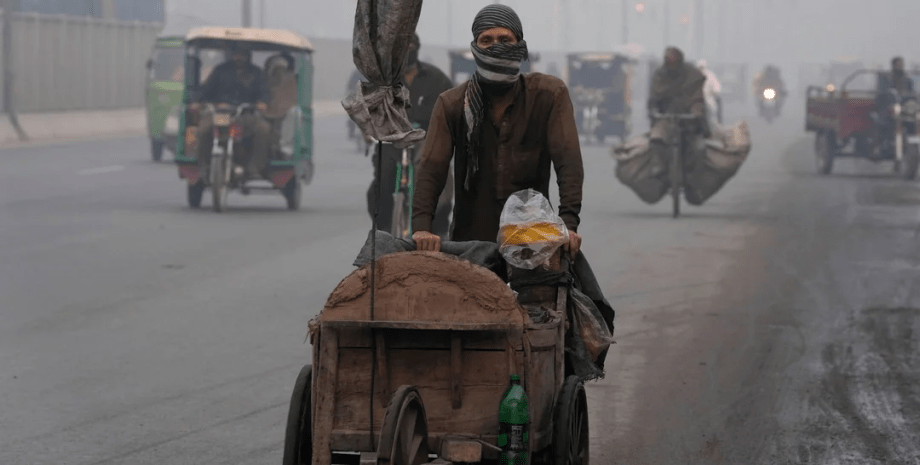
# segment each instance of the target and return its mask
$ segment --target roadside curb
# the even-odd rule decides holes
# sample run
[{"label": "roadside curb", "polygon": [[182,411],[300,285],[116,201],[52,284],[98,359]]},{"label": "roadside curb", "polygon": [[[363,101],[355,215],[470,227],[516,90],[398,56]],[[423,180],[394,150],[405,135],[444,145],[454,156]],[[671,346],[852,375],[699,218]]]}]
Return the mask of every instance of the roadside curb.
[{"label": "roadside curb", "polygon": [[[19,115],[20,123],[29,137],[29,141],[20,141],[6,114],[0,114],[0,148],[19,148],[23,147],[55,145],[64,143],[141,136],[146,134],[146,110],[142,108],[86,112],[38,113]],[[320,100],[313,103],[314,120],[347,115],[340,102],[336,100]]]}]

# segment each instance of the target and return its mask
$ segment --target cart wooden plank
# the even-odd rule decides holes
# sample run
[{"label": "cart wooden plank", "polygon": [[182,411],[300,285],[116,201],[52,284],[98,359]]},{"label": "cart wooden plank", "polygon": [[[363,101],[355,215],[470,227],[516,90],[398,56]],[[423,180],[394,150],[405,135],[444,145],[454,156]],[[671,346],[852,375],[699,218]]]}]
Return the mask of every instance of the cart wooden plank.
[{"label": "cart wooden plank", "polygon": [[313,386],[314,392],[317,392],[313,425],[313,465],[330,465],[332,449],[331,426],[334,420],[336,403],[335,387],[337,383],[338,363],[339,357],[337,333],[333,328],[322,328],[321,336],[319,364],[313,368],[315,382]]}]

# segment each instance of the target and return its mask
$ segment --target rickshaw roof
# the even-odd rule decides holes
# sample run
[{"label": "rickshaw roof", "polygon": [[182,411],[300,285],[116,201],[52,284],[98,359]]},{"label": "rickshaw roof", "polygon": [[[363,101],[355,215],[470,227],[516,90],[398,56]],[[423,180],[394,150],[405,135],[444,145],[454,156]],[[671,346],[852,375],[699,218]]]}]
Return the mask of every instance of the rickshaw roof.
[{"label": "rickshaw roof", "polygon": [[181,35],[164,35],[156,37],[156,45],[172,45],[181,46],[185,40],[185,36]]},{"label": "rickshaw roof", "polygon": [[573,53],[568,56],[572,59],[579,59],[585,61],[611,61],[617,58],[619,55],[611,53],[590,53]]},{"label": "rickshaw roof", "polygon": [[313,47],[309,40],[291,31],[276,29],[240,28],[218,27],[199,27],[189,31],[185,38],[187,42],[198,40],[222,40],[231,41],[276,44],[309,51],[314,51]]}]

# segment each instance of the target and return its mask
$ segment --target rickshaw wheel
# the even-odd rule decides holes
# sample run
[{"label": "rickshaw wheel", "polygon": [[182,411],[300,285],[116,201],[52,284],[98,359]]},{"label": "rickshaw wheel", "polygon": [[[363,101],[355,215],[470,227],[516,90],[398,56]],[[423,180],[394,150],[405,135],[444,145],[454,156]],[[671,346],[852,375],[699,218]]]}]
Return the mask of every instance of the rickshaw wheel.
[{"label": "rickshaw wheel", "polygon": [[416,388],[412,386],[402,386],[394,394],[387,407],[380,435],[376,462],[380,465],[420,465],[430,463],[429,455],[427,421],[424,407],[420,396]]},{"label": "rickshaw wheel", "polygon": [[302,191],[302,185],[298,178],[295,176],[283,187],[282,192],[285,198],[288,210],[299,210],[301,205]]},{"label": "rickshaw wheel", "polygon": [[569,376],[565,380],[557,402],[554,418],[554,438],[553,445],[555,461],[553,465],[589,465],[589,427],[586,395],[583,382],[576,376]]},{"label": "rickshaw wheel", "polygon": [[920,168],[920,148],[912,144],[908,144],[904,152],[904,162],[902,168],[902,175],[905,180],[914,180],[917,176],[918,172],[918,168]]},{"label": "rickshaw wheel", "polygon": [[311,419],[312,369],[311,365],[305,365],[300,372],[297,377],[291,398],[288,415],[285,437],[283,459],[283,465],[310,465],[312,461],[312,430]]},{"label": "rickshaw wheel", "polygon": [[156,162],[161,161],[163,153],[164,147],[164,142],[161,140],[151,139],[151,152],[152,160]]},{"label": "rickshaw wheel", "polygon": [[205,187],[204,183],[200,180],[193,184],[188,184],[187,189],[187,197],[188,203],[191,208],[200,208]]},{"label": "rickshaw wheel", "polygon": [[817,168],[820,174],[827,175],[832,172],[834,160],[834,150],[833,145],[834,143],[833,134],[827,134],[820,131],[816,136],[815,148]]},{"label": "rickshaw wheel", "polygon": [[212,167],[212,170],[217,170],[221,174],[215,177],[212,181],[211,189],[212,195],[212,207],[215,212],[224,212],[226,208],[227,194],[227,186],[223,172],[225,168],[224,164],[227,163],[227,159],[223,157],[212,158],[211,163],[217,165],[216,167]]}]

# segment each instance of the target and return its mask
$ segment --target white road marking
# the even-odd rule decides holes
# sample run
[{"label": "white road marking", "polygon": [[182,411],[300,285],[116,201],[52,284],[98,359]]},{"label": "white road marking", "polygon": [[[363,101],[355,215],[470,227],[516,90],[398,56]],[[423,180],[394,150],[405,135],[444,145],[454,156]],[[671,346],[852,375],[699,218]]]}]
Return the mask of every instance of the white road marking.
[{"label": "white road marking", "polygon": [[126,168],[122,165],[113,165],[109,166],[95,168],[85,169],[77,172],[80,175],[90,175],[107,173],[120,171]]}]

